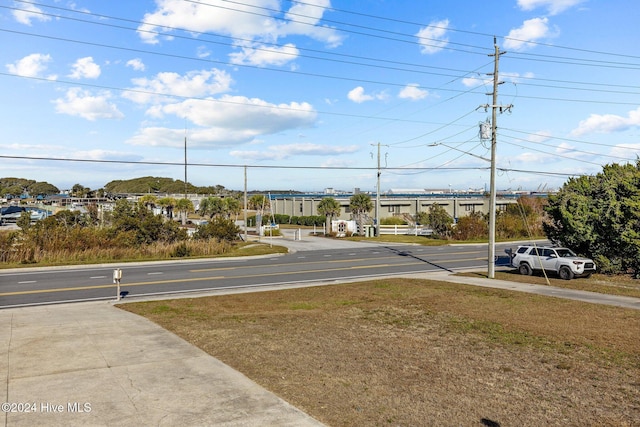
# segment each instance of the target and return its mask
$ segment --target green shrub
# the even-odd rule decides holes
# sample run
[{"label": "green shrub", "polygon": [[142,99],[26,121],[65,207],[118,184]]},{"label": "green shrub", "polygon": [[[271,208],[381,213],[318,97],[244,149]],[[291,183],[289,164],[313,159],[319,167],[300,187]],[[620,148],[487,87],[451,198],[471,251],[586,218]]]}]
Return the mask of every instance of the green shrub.
[{"label": "green shrub", "polygon": [[193,237],[195,239],[206,239],[215,238],[218,242],[225,241],[234,241],[239,239],[240,228],[230,219],[215,217],[209,222],[198,227]]},{"label": "green shrub", "polygon": [[171,257],[186,257],[191,256],[191,251],[190,249],[185,242],[180,242],[173,250],[171,254]]},{"label": "green shrub", "polygon": [[380,219],[380,224],[383,225],[407,225],[407,223],[403,218],[395,216],[384,218]]}]

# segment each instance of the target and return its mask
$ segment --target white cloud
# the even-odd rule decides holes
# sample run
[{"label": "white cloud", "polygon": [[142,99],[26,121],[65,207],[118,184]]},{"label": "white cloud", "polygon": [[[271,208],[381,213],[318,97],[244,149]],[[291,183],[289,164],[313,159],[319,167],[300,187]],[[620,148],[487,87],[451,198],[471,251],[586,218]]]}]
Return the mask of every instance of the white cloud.
[{"label": "white cloud", "polygon": [[[6,67],[10,73],[27,77],[43,77],[42,74],[47,68],[46,64],[52,61],[51,55],[35,53],[27,56],[11,64],[6,64]],[[58,76],[52,75],[45,77],[51,80],[55,80]]]},{"label": "white cloud", "polygon": [[[228,146],[251,142],[261,135],[274,134],[292,129],[312,127],[316,120],[317,115],[312,106],[306,103],[272,104],[259,99],[225,95],[218,99],[193,99],[182,102],[155,107],[154,112],[156,117],[171,115],[187,120],[199,127],[189,131],[189,143],[199,147],[208,147],[213,145]],[[185,131],[150,127],[142,130],[127,142],[138,145],[156,145],[176,146],[181,140],[179,134]]]},{"label": "white cloud", "polygon": [[374,100],[382,100],[387,99],[386,93],[382,92],[377,93],[372,95],[365,93],[365,88],[359,86],[348,92],[347,97],[350,100],[357,103],[361,103]]},{"label": "white cloud", "polygon": [[[206,3],[188,2],[181,0],[156,0],[158,7],[154,12],[145,14],[143,22],[138,28],[138,34],[144,42],[154,44],[159,43],[158,33],[162,33],[165,37],[177,28],[194,32],[212,32],[243,39],[256,40],[275,43],[279,38],[291,35],[300,35],[310,37],[324,42],[330,46],[337,46],[343,38],[333,29],[319,24],[324,13],[330,5],[329,0],[315,0],[300,4],[294,3],[288,11],[281,11],[279,0],[248,0],[242,3],[234,3],[232,8],[222,0],[212,0]],[[284,19],[278,18],[284,13]],[[265,12],[271,15],[265,17]]]},{"label": "white cloud", "polygon": [[210,56],[211,55],[211,51],[205,46],[199,46],[197,49],[197,54],[198,58],[206,58]]},{"label": "white cloud", "polygon": [[640,152],[640,143],[633,144],[618,144],[611,149],[611,156],[631,159],[635,160]]},{"label": "white cloud", "polygon": [[364,92],[364,88],[360,86],[349,91],[347,96],[349,100],[350,100],[357,103],[361,103],[375,99],[374,98],[374,97],[370,95],[366,95]]},{"label": "white cloud", "polygon": [[99,65],[95,63],[92,57],[85,57],[77,60],[72,66],[72,71],[68,76],[74,79],[80,79],[84,78],[91,79],[95,79],[99,77],[101,73],[101,70]]},{"label": "white cloud", "polygon": [[610,114],[598,115],[600,114],[592,114],[585,120],[579,122],[578,127],[571,132],[572,135],[579,136],[589,133],[608,133],[625,131],[630,128],[640,126],[640,108],[629,112],[627,117]]},{"label": "white cloud", "polygon": [[562,12],[567,9],[568,9],[585,1],[586,0],[518,0],[518,6],[522,9],[526,11],[530,11],[540,7],[546,9],[550,15],[555,15]]},{"label": "white cloud", "polygon": [[446,18],[445,20],[431,22],[428,26],[421,29],[419,31],[416,35],[419,39],[422,54],[432,54],[440,51],[447,45],[449,41],[446,35],[449,26],[449,22]]},{"label": "white cloud", "polygon": [[299,50],[292,44],[287,44],[283,46],[271,46],[259,45],[242,47],[242,51],[230,54],[232,64],[246,64],[258,66],[263,66],[274,65],[281,66],[296,59],[299,54]]},{"label": "white cloud", "polygon": [[516,162],[522,163],[530,165],[537,164],[546,164],[554,161],[558,159],[557,155],[552,154],[548,154],[537,152],[526,152],[513,157],[511,158]]},{"label": "white cloud", "polygon": [[288,129],[309,127],[315,122],[317,114],[309,103],[274,104],[255,98],[248,98],[241,96],[225,95],[215,100],[187,100],[180,103],[170,104],[162,107],[162,112],[186,119],[199,126],[208,127],[220,127],[236,129],[251,129],[257,133],[276,133]]},{"label": "white cloud", "polygon": [[237,150],[229,153],[233,156],[248,160],[281,160],[295,156],[303,155],[310,156],[320,156],[350,154],[359,150],[359,147],[355,145],[347,146],[332,146],[307,143],[294,144],[271,146],[264,150],[241,151]]},{"label": "white cloud", "polygon": [[551,132],[542,130],[530,135],[527,139],[527,140],[531,142],[538,143],[544,142],[550,139],[552,135]]},{"label": "white cloud", "polygon": [[137,71],[143,71],[145,70],[145,66],[141,59],[137,58],[136,58],[128,61],[127,60],[126,66],[128,66],[132,68]]},{"label": "white cloud", "polygon": [[125,92],[122,96],[137,103],[144,103],[157,102],[165,96],[194,97],[202,97],[225,92],[229,90],[232,80],[230,76],[227,72],[216,69],[202,70],[190,71],[183,75],[172,72],[165,72],[159,73],[153,78],[137,78],[132,80],[135,86],[130,92]]},{"label": "white cloud", "polygon": [[544,17],[545,18],[535,18],[525,21],[520,28],[512,29],[504,41],[504,48],[520,51],[533,46],[531,42],[535,42],[552,36],[548,24],[548,18]]},{"label": "white cloud", "polygon": [[92,150],[75,151],[71,157],[84,159],[89,160],[107,160],[130,161],[137,161],[142,160],[143,156],[136,154],[128,153],[124,153],[120,151],[114,151],[99,149]]},{"label": "white cloud", "polygon": [[44,22],[51,20],[51,16],[43,15],[42,10],[33,4],[24,2],[20,2],[15,5],[22,10],[13,10],[12,13],[17,22],[30,26],[32,25],[32,20],[36,20]]},{"label": "white cloud", "polygon": [[115,104],[109,102],[110,95],[108,92],[104,92],[99,95],[94,96],[88,91],[83,90],[79,88],[72,88],[67,91],[65,98],[60,98],[53,101],[56,107],[56,112],[73,116],[77,116],[92,121],[99,119],[121,119],[125,116],[116,108]]},{"label": "white cloud", "polygon": [[478,75],[479,76],[466,77],[461,80],[462,84],[466,87],[476,87],[482,85],[488,85],[492,84],[492,80],[493,81],[491,77],[486,77]]},{"label": "white cloud", "polygon": [[426,98],[429,94],[428,90],[420,89],[418,84],[409,84],[400,91],[398,96],[402,99],[419,100]]},{"label": "white cloud", "polygon": [[285,21],[281,25],[279,29],[279,34],[283,36],[290,35],[305,35],[324,42],[330,47],[338,47],[344,38],[332,28],[325,25],[318,25],[322,18],[326,9],[331,7],[330,0],[313,0],[306,2],[292,2],[292,5],[285,15]]}]

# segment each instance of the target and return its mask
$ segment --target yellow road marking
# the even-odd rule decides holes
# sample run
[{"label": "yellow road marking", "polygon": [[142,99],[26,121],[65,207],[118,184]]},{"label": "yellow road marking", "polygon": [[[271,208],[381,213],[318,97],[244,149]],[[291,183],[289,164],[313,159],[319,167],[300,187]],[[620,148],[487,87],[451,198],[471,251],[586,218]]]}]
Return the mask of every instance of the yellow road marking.
[{"label": "yellow road marking", "polygon": [[[217,276],[197,278],[189,278],[142,282],[127,283],[121,284],[121,288],[137,286],[159,285],[173,283],[219,280],[227,278],[239,279],[255,277],[261,277],[283,275],[305,274],[321,272],[362,269],[376,268],[396,266],[419,265],[425,263],[421,261],[412,263],[398,264],[382,264],[342,267],[341,268],[325,269],[309,270],[285,272],[261,273],[239,276],[228,277],[226,276]],[[0,297],[4,296],[27,295],[32,294],[64,292],[110,288],[116,287],[116,284],[101,285],[74,287],[48,289],[19,291],[0,293]],[[206,269],[204,270],[190,270],[194,272],[209,271],[217,269]],[[470,260],[481,260],[485,258],[471,258]],[[230,269],[225,267],[216,270],[225,270]],[[453,260],[447,262],[462,261],[460,260]],[[307,263],[307,264],[318,263],[320,262]],[[334,262],[343,262],[341,261],[331,261]],[[328,262],[321,262],[326,264]]]}]

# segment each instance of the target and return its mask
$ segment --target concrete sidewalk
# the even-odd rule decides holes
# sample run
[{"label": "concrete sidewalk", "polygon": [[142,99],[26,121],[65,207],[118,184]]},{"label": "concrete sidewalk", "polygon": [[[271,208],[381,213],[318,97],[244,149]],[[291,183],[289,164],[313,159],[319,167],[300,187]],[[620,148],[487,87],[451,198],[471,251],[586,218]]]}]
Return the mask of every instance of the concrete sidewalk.
[{"label": "concrete sidewalk", "polygon": [[542,285],[531,284],[478,277],[472,277],[452,274],[448,272],[443,272],[418,273],[410,276],[416,278],[445,281],[476,286],[529,293],[590,303],[604,305],[640,310],[640,298],[631,297],[607,294]]},{"label": "concrete sidewalk", "polygon": [[0,331],[0,378],[4,384],[0,393],[0,403],[8,402],[14,406],[3,405],[1,426],[107,426],[175,425],[194,426],[322,426],[318,422],[226,365],[144,318],[116,308],[109,302],[92,302],[0,310],[0,321],[4,326]]}]

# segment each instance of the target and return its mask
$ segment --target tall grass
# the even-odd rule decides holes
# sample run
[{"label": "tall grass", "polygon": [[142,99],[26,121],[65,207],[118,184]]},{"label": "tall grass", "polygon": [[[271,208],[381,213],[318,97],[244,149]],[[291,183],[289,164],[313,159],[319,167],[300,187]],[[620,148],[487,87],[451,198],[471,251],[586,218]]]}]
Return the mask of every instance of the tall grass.
[{"label": "tall grass", "polygon": [[220,255],[230,252],[235,246],[232,242],[218,242],[214,239],[206,240],[187,240],[170,243],[158,242],[146,245],[130,246],[117,246],[115,242],[96,239],[95,244],[88,244],[87,240],[81,240],[75,248],[67,244],[68,240],[64,239],[61,245],[52,244],[40,245],[30,241],[22,239],[21,233],[0,233],[0,262],[6,266],[32,264],[55,265],[91,263],[104,263],[116,261],[130,261],[177,258],[182,257],[207,257]]}]

